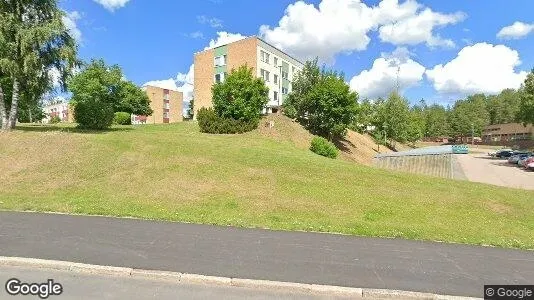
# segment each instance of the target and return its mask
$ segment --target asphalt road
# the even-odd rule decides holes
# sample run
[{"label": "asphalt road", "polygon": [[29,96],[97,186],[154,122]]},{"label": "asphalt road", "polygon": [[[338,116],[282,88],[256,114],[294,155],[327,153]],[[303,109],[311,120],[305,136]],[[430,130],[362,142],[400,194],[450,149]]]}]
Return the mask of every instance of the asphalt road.
[{"label": "asphalt road", "polygon": [[12,256],[59,260],[92,264],[172,271],[217,276],[345,286],[367,288],[392,289],[453,295],[482,297],[483,284],[534,284],[534,252],[506,249],[392,239],[366,238],[338,235],[297,232],[283,232],[263,230],[110,218],[27,213],[0,212],[0,256]]},{"label": "asphalt road", "polygon": [[322,297],[308,294],[290,293],[282,291],[273,291],[212,285],[201,285],[185,284],[163,281],[117,277],[59,271],[9,267],[2,267],[0,271],[0,282],[2,286],[0,293],[0,299],[40,299],[36,296],[29,295],[13,297],[7,293],[4,286],[9,279],[16,278],[25,283],[45,283],[49,279],[53,279],[55,283],[60,283],[64,291],[59,295],[51,295],[48,299],[70,300],[97,299],[107,300],[118,299],[152,299],[157,300],[196,299],[219,299],[223,300],[240,299],[263,299],[267,300],[276,299],[349,299],[340,297]]}]

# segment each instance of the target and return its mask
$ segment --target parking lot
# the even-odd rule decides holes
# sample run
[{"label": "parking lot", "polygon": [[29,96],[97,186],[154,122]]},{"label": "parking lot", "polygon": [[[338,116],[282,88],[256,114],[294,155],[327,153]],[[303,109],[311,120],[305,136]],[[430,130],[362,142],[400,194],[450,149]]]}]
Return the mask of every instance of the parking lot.
[{"label": "parking lot", "polygon": [[457,155],[457,160],[462,169],[465,176],[469,181],[485,183],[501,186],[524,189],[534,190],[534,172],[526,171],[515,164],[508,163],[507,159],[499,159],[488,156],[489,149],[487,152],[483,151],[479,151],[466,155]]}]

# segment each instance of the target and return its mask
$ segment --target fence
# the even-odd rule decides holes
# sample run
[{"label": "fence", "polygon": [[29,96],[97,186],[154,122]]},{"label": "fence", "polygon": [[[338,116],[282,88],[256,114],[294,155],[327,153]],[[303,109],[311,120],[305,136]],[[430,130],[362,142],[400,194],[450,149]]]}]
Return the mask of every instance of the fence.
[{"label": "fence", "polygon": [[463,145],[455,145],[453,146],[447,146],[429,147],[400,152],[380,154],[375,157],[375,165],[380,168],[403,171],[407,172],[427,175],[445,178],[455,178],[460,170],[455,170],[459,167],[455,161],[454,155],[468,153],[468,148]]}]

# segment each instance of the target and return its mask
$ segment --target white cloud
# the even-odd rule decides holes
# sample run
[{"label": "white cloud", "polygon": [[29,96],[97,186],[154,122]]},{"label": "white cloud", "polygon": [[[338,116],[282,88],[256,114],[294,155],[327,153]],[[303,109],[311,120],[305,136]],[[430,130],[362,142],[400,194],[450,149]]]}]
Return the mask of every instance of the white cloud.
[{"label": "white cloud", "polygon": [[172,79],[162,80],[158,80],[150,81],[144,84],[143,83],[143,87],[148,86],[152,86],[160,88],[178,91],[179,90],[174,79],[170,78]]},{"label": "white cloud", "polygon": [[241,40],[247,38],[247,37],[238,33],[218,32],[217,33],[217,38],[210,41],[208,46],[203,49],[205,50],[212,49],[218,47]]},{"label": "white cloud", "polygon": [[349,84],[352,90],[357,91],[361,98],[368,98],[372,99],[386,96],[390,93],[395,90],[398,76],[399,87],[403,90],[417,85],[423,78],[425,71],[425,67],[410,58],[411,54],[406,48],[401,47],[396,49],[393,53],[389,54],[382,53],[381,57],[376,59],[370,70],[365,70],[351,79]]},{"label": "white cloud", "polygon": [[518,39],[522,38],[526,36],[532,32],[534,32],[534,23],[532,24],[528,24],[521,22],[517,21],[512,24],[512,25],[504,27],[497,33],[497,38],[502,39]]},{"label": "white cloud", "polygon": [[106,9],[112,12],[117,9],[124,7],[130,0],[93,0],[96,2],[100,4]]},{"label": "white cloud", "polygon": [[76,11],[71,11],[73,12],[66,12],[66,16],[62,16],[62,21],[64,25],[67,29],[72,37],[78,42],[82,42],[82,34],[78,27],[77,26],[77,21],[81,19],[81,15],[80,13]]},{"label": "white cloud", "polygon": [[479,93],[496,94],[506,88],[518,88],[525,78],[528,73],[524,71],[516,72],[515,68],[521,64],[518,52],[503,45],[494,45],[486,43],[479,43],[474,45],[465,47],[458,53],[457,57],[444,65],[440,64],[426,71],[427,78],[433,83],[434,87],[438,92],[445,93],[457,93],[466,94]]},{"label": "white cloud", "polygon": [[210,27],[215,28],[222,28],[223,26],[223,21],[217,18],[213,17],[211,18],[204,15],[199,15],[201,16],[197,16],[197,21],[201,24],[208,24]]},{"label": "white cloud", "polygon": [[454,47],[455,43],[449,39],[443,39],[438,35],[433,33],[434,28],[456,23],[462,21],[465,17],[464,13],[447,14],[437,13],[428,8],[427,8],[419,13],[394,23],[387,24],[379,28],[379,36],[382,41],[391,43],[397,45],[413,45],[421,43],[425,43],[430,47],[440,46],[449,47]]},{"label": "white cloud", "polygon": [[414,0],[408,0],[399,4],[399,0],[383,0],[376,6],[368,6],[360,0],[322,0],[318,6],[301,1],[289,5],[277,26],[272,28],[266,25],[260,26],[260,35],[270,43],[303,59],[319,56],[322,61],[332,62],[336,54],[343,52],[361,51],[366,49],[370,41],[369,33],[378,29],[382,40],[396,45],[425,43],[430,46],[444,45],[449,46],[454,43],[450,40],[443,39],[433,32],[435,28],[458,22],[464,18],[463,13],[447,14],[437,13],[419,4]]}]

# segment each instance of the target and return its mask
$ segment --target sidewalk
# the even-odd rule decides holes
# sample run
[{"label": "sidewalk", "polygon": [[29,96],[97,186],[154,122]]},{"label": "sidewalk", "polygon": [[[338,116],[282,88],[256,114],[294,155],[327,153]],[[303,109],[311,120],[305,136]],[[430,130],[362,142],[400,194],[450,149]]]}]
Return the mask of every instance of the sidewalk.
[{"label": "sidewalk", "polygon": [[319,284],[365,288],[405,290],[450,295],[481,297],[484,284],[533,284],[534,272],[534,252],[527,251],[392,239],[364,238],[338,235],[296,232],[283,232],[263,230],[110,218],[27,213],[0,212],[0,256],[15,256],[78,262],[82,263],[170,271],[217,276]]}]

